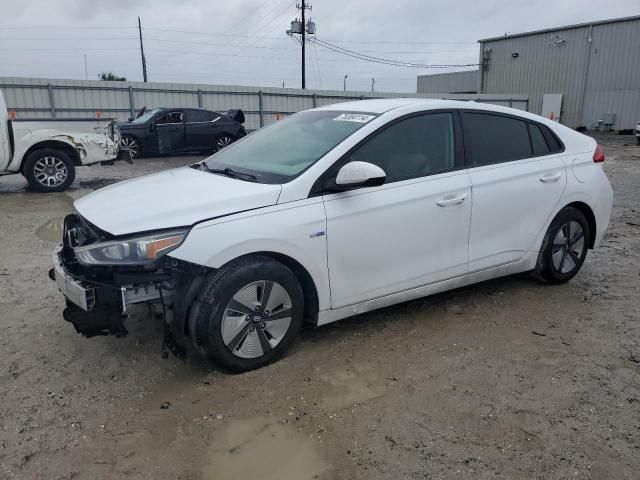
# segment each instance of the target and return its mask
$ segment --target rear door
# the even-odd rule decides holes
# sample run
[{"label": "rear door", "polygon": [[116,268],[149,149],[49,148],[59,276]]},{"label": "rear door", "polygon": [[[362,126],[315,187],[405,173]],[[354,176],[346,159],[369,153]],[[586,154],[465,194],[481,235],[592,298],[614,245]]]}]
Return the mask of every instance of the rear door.
[{"label": "rear door", "polygon": [[478,111],[462,112],[466,154],[471,158],[470,173],[473,195],[469,250],[471,272],[506,264],[519,260],[531,249],[536,248],[535,241],[561,197],[567,182],[566,171],[561,156],[563,146],[546,126],[526,121],[518,117]]},{"label": "rear door", "polygon": [[222,116],[214,112],[203,110],[186,110],[186,145],[188,149],[199,150],[212,150],[215,148],[218,130],[218,125],[222,120]]},{"label": "rear door", "polygon": [[379,166],[388,174],[384,185],[324,195],[327,224],[328,261],[332,308],[339,308],[465,274],[468,269],[468,238],[471,209],[470,179],[463,165],[459,123],[455,112],[435,112],[411,116],[384,127],[355,148],[326,174],[331,179],[341,165],[349,161],[365,161]]},{"label": "rear door", "polygon": [[158,143],[158,152],[162,154],[166,154],[184,151],[186,146],[185,135],[185,126],[184,111],[181,109],[166,111],[156,119],[156,124]]}]

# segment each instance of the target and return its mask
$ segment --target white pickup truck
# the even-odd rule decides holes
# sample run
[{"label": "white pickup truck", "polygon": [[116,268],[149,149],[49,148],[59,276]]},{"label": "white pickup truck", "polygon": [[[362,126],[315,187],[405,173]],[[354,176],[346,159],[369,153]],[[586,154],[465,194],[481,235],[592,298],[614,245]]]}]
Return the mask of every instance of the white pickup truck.
[{"label": "white pickup truck", "polygon": [[43,192],[54,192],[63,191],[74,182],[76,167],[104,162],[110,163],[118,158],[120,137],[117,121],[113,119],[34,119],[26,120],[9,118],[3,95],[0,90],[0,175],[15,174],[22,173],[33,189]]}]

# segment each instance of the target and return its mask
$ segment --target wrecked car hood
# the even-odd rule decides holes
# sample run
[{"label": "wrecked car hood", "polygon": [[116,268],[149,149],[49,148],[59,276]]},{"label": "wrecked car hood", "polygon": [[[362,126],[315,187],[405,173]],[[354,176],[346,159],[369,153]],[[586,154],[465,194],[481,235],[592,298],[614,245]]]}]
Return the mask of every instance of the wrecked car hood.
[{"label": "wrecked car hood", "polygon": [[90,222],[105,231],[116,236],[161,229],[192,225],[200,221],[247,210],[264,207],[276,204],[281,190],[281,186],[248,182],[202,171],[194,168],[183,167],[120,182],[103,188],[76,201],[74,205],[77,211]]}]

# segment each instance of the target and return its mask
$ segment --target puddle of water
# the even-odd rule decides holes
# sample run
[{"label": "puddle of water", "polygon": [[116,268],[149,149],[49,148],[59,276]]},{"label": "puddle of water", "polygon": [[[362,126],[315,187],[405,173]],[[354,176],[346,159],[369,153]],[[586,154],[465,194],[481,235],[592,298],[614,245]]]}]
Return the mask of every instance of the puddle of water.
[{"label": "puddle of water", "polygon": [[80,188],[95,190],[117,183],[121,181],[121,179],[93,179],[89,180],[78,181]]},{"label": "puddle of water", "polygon": [[36,230],[36,235],[39,239],[50,242],[62,242],[63,227],[63,223],[64,217],[57,217],[50,220]]},{"label": "puddle of water", "polygon": [[215,440],[209,449],[210,457],[203,473],[203,480],[223,479],[228,480],[309,480],[321,478],[330,471],[330,467],[319,453],[313,440],[283,424],[262,419],[235,422],[215,436]]}]

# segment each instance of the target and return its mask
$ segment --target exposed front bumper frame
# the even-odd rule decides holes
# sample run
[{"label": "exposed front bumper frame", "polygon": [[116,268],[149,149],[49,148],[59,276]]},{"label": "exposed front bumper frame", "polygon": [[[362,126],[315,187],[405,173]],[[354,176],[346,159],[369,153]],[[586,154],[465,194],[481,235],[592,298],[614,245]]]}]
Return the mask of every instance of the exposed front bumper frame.
[{"label": "exposed front bumper frame", "polygon": [[119,285],[88,280],[74,275],[65,268],[60,255],[62,249],[60,246],[53,254],[53,268],[50,274],[51,278],[56,281],[58,287],[65,297],[67,305],[63,313],[65,319],[74,325],[77,332],[87,337],[92,337],[98,335],[110,335],[123,336],[128,333],[124,325],[124,321],[128,314],[128,306],[134,304],[164,300],[163,296],[158,286],[152,283],[137,285]]}]

